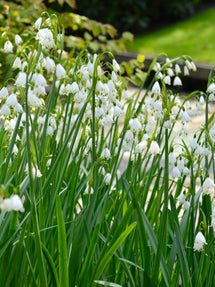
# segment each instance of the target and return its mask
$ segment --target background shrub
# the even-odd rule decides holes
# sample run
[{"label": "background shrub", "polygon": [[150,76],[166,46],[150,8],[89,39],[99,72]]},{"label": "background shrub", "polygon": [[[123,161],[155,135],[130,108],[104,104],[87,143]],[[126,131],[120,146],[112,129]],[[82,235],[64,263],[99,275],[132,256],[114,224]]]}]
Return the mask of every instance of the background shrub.
[{"label": "background shrub", "polygon": [[201,5],[212,4],[212,0],[201,1],[203,0],[166,0],[162,1],[158,0],[140,0],[134,1],[130,0],[120,1],[110,1],[106,0],[102,2],[98,0],[91,1],[83,0],[76,0],[77,9],[77,13],[78,13],[105,23],[109,23],[114,25],[120,32],[127,30],[131,31],[134,33],[138,33],[142,32],[145,27],[149,27],[149,25],[154,25],[156,21],[162,22],[179,20],[192,14],[196,12],[197,9],[201,7]]}]

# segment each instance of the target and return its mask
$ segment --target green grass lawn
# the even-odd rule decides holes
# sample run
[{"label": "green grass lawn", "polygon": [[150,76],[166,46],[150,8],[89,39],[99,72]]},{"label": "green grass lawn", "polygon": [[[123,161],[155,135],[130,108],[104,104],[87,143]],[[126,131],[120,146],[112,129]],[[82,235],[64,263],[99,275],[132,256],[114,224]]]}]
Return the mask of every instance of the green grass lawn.
[{"label": "green grass lawn", "polygon": [[213,8],[198,14],[192,17],[185,21],[174,24],[151,33],[135,37],[133,45],[128,49],[131,51],[141,52],[147,55],[157,55],[164,52],[170,57],[174,57],[186,54],[192,57],[194,61],[199,62],[204,62],[208,63],[215,64],[215,8]]}]

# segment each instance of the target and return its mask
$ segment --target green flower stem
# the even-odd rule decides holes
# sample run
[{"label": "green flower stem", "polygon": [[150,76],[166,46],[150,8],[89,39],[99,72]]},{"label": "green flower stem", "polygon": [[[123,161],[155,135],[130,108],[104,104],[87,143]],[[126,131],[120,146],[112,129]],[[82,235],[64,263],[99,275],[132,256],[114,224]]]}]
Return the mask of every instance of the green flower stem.
[{"label": "green flower stem", "polygon": [[[205,215],[206,219],[207,226],[210,226],[211,216],[212,211],[211,204],[211,200],[210,195],[207,195],[207,194],[203,196],[202,203],[202,209]],[[208,115],[209,111],[208,107],[209,103],[208,98],[208,93],[206,93],[205,101],[206,105],[205,116],[205,130],[207,134],[208,132]],[[205,156],[205,165],[206,171],[208,174],[209,176],[209,167],[210,169],[209,163],[208,156]],[[208,141],[206,136],[205,138],[205,148],[209,147],[208,146]],[[213,233],[211,228],[209,229],[210,237],[211,238],[213,238]]]},{"label": "green flower stem", "polygon": [[155,261],[153,277],[155,281],[155,285],[157,285],[159,276],[159,269],[161,258],[162,252],[165,257],[166,251],[166,239],[167,227],[167,223],[168,217],[167,219],[168,204],[168,200],[169,180],[169,158],[168,139],[169,141],[168,129],[165,129],[165,157],[164,178],[164,200],[163,209],[160,226],[159,235],[158,247]]}]

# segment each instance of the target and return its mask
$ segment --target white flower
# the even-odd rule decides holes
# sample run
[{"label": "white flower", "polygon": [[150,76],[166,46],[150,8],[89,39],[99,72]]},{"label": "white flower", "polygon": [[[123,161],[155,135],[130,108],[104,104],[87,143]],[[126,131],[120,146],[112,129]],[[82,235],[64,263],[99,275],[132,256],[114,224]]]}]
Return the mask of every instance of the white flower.
[{"label": "white flower", "polygon": [[175,70],[177,74],[181,73],[181,69],[179,65],[177,63],[175,66]]},{"label": "white flower", "polygon": [[209,96],[208,100],[211,101],[215,101],[215,96],[212,92]]},{"label": "white flower", "polygon": [[149,153],[153,155],[160,154],[161,153],[160,148],[157,142],[156,141],[152,141],[150,145],[149,152]]},{"label": "white flower", "polygon": [[142,127],[140,121],[136,118],[132,119],[129,120],[129,125],[131,129],[132,132],[137,133],[141,130]]},{"label": "white flower", "polygon": [[198,148],[198,144],[196,138],[194,138],[190,141],[189,146],[191,149],[195,149]]},{"label": "white flower", "polygon": [[129,130],[125,133],[124,140],[125,138],[125,141],[129,142],[133,141],[134,137],[132,132],[133,131]]},{"label": "white flower", "polygon": [[79,91],[79,87],[77,83],[75,82],[73,82],[71,86],[71,92],[73,93],[77,93]]},{"label": "white flower", "polygon": [[177,75],[174,79],[173,84],[175,86],[182,86],[182,84],[181,80]]},{"label": "white flower", "polygon": [[203,195],[206,194],[210,194],[211,192],[211,188],[215,186],[214,182],[208,177],[209,178],[206,178],[204,182],[202,187],[202,191]]},{"label": "white flower", "polygon": [[116,60],[114,58],[112,63],[113,67],[113,70],[116,72],[120,71],[120,67]]},{"label": "white flower", "polygon": [[123,111],[120,107],[116,106],[114,108],[114,112],[113,113],[115,117],[118,117],[123,115]]},{"label": "white flower", "polygon": [[62,79],[66,77],[66,72],[64,68],[61,64],[57,64],[56,69],[56,73],[57,79]]},{"label": "white flower", "polygon": [[54,42],[52,31],[47,28],[43,28],[45,29],[40,29],[37,34],[36,37],[36,41],[37,39],[44,49],[45,48],[50,49],[54,47],[55,43]]},{"label": "white flower", "polygon": [[92,186],[90,189],[89,191],[89,186],[87,183],[87,186],[84,192],[84,194],[93,194],[94,192],[94,190]]},{"label": "white flower", "polygon": [[42,106],[42,100],[33,93],[33,91],[29,90],[28,95],[28,102],[30,106],[34,107],[38,107]]},{"label": "white flower", "polygon": [[12,53],[13,51],[13,46],[11,42],[10,41],[6,41],[4,45],[4,52],[7,53]]},{"label": "white flower", "polygon": [[[42,177],[41,171],[38,169],[37,164],[36,166],[32,165],[32,174],[33,178],[38,177]],[[26,174],[29,174],[29,171],[28,164],[27,162],[25,169]]]},{"label": "white flower", "polygon": [[52,126],[48,126],[46,132],[47,135],[53,135],[54,131],[54,130]]},{"label": "white flower", "polygon": [[161,67],[160,63],[156,62],[153,67],[153,69],[155,72],[159,71]]},{"label": "white flower", "polygon": [[111,156],[110,152],[108,148],[106,148],[102,151],[101,156],[101,158],[110,159],[111,157]]},{"label": "white flower", "polygon": [[184,75],[187,76],[189,75],[189,70],[187,66],[184,66]]},{"label": "white flower", "polygon": [[177,198],[178,201],[182,204],[184,204],[186,200],[186,196],[184,194],[180,194]]},{"label": "white flower", "polygon": [[109,173],[107,173],[104,178],[104,181],[107,186],[110,182],[111,180],[111,174]]},{"label": "white flower", "polygon": [[175,164],[176,162],[176,158],[173,152],[172,151],[169,155],[169,164]]},{"label": "white flower", "polygon": [[23,43],[23,41],[21,37],[17,34],[15,36],[15,44],[18,46]]},{"label": "white flower", "polygon": [[27,76],[25,72],[19,72],[18,76],[16,80],[15,85],[23,87],[25,87],[27,78]]},{"label": "white flower", "polygon": [[170,68],[167,69],[167,73],[170,77],[174,76],[174,71]]},{"label": "white flower", "polygon": [[0,91],[0,99],[6,99],[8,95],[8,91],[6,87],[3,87]]},{"label": "white flower", "polygon": [[12,210],[17,211],[24,212],[24,209],[22,201],[19,196],[15,194],[16,195],[11,195],[11,197],[9,198],[3,199],[3,202],[0,203],[0,207],[2,210],[9,211],[14,211]]},{"label": "white flower", "polygon": [[38,73],[34,73],[32,79],[32,80],[37,88],[39,86],[43,86],[45,87],[47,86],[47,82],[45,78],[42,74]]},{"label": "white flower", "polygon": [[194,251],[202,251],[203,249],[204,244],[208,244],[206,242],[206,240],[203,234],[201,233],[203,232],[198,232],[195,238],[194,245]]},{"label": "white flower", "polygon": [[174,166],[172,172],[173,179],[174,178],[180,178],[181,177],[181,173],[180,169],[176,166]]},{"label": "white flower", "polygon": [[171,85],[171,79],[169,75],[168,75],[163,78],[165,79],[163,79],[165,84],[170,85]]},{"label": "white flower", "polygon": [[200,105],[204,105],[204,101],[205,102],[203,95],[202,97],[201,95],[199,101]]},{"label": "white flower", "polygon": [[55,70],[55,64],[54,60],[49,57],[45,57],[47,58],[43,59],[42,66],[46,69],[48,73],[53,73]]},{"label": "white flower", "polygon": [[38,31],[39,30],[42,23],[42,17],[39,17],[34,24],[34,29],[35,27]]},{"label": "white flower", "polygon": [[153,86],[152,89],[152,93],[159,95],[161,95],[161,90],[160,85],[158,81],[156,81]]},{"label": "white flower", "polygon": [[15,69],[19,68],[17,69],[19,69],[23,68],[22,67],[21,59],[18,57],[17,57],[14,62],[12,67]]},{"label": "white flower", "polygon": [[1,115],[9,116],[10,114],[10,107],[9,109],[8,105],[5,104],[1,107],[0,114]]},{"label": "white flower", "polygon": [[188,131],[187,127],[183,124],[179,132],[179,136],[184,135],[188,135]]},{"label": "white flower", "polygon": [[9,106],[14,107],[16,106],[18,102],[17,103],[17,98],[16,94],[12,93],[7,99],[5,103]]},{"label": "white flower", "polygon": [[147,142],[148,141],[144,140],[142,141],[136,145],[134,152],[137,153],[142,153],[146,150],[147,146]]},{"label": "white flower", "polygon": [[184,111],[182,114],[182,121],[183,125],[185,123],[187,123],[191,121],[191,119],[187,112]]},{"label": "white flower", "polygon": [[207,93],[215,93],[215,83],[212,83],[212,85],[211,83],[207,89]]},{"label": "white flower", "polygon": [[99,173],[101,173],[103,175],[107,174],[106,173],[106,172],[103,166],[99,168]]},{"label": "white flower", "polygon": [[126,91],[125,91],[123,96],[125,100],[126,100],[130,99],[132,95],[131,94],[127,89]]}]

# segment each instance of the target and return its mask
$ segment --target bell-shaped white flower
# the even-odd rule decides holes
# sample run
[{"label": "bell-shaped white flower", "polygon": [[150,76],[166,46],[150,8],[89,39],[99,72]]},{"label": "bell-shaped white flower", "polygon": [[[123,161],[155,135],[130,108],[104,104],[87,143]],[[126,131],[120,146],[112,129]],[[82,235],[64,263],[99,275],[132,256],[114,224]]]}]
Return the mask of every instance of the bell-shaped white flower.
[{"label": "bell-shaped white flower", "polygon": [[208,244],[206,242],[206,240],[203,234],[201,233],[203,232],[198,232],[195,238],[194,243],[194,251],[202,251],[203,249],[204,244]]},{"label": "bell-shaped white flower", "polygon": [[2,210],[9,211],[17,211],[24,212],[24,209],[22,201],[19,196],[15,194],[16,195],[11,195],[11,197],[9,198],[3,199],[3,202],[0,203],[0,207]]},{"label": "bell-shaped white flower", "polygon": [[211,193],[211,189],[215,186],[214,182],[208,177],[209,178],[206,178],[204,182],[202,187],[202,191],[203,195],[205,194],[209,194]]},{"label": "bell-shaped white flower", "polygon": [[53,37],[52,31],[47,28],[44,28],[39,30],[36,36],[36,41],[37,39],[44,49],[45,48],[50,49],[54,47],[55,43]]},{"label": "bell-shaped white flower", "polygon": [[15,36],[15,44],[18,46],[22,44],[23,42],[22,38],[17,34]]},{"label": "bell-shaped white flower", "polygon": [[0,91],[0,99],[6,99],[8,95],[8,89],[5,87],[3,87]]},{"label": "bell-shaped white flower", "polygon": [[112,63],[113,67],[113,70],[116,72],[120,71],[120,67],[116,60],[114,58]]},{"label": "bell-shaped white flower", "polygon": [[40,29],[42,22],[42,17],[39,17],[34,24],[34,28],[38,30]]},{"label": "bell-shaped white flower", "polygon": [[208,87],[207,89],[207,93],[215,93],[215,83],[211,83]]},{"label": "bell-shaped white flower", "polygon": [[160,85],[158,81],[156,81],[152,87],[152,93],[159,95],[161,95],[161,90]]},{"label": "bell-shaped white flower", "polygon": [[66,77],[66,72],[64,68],[61,64],[57,64],[56,69],[56,75],[58,80],[62,79]]},{"label": "bell-shaped white flower", "polygon": [[101,155],[101,158],[108,159],[112,158],[111,157],[111,154],[108,148],[106,148],[102,151]]},{"label": "bell-shaped white flower", "polygon": [[11,40],[10,42],[9,40],[5,42],[4,47],[4,52],[7,53],[12,53],[13,51],[13,43],[12,45]]},{"label": "bell-shaped white flower", "polygon": [[142,141],[136,145],[134,152],[137,153],[144,153],[142,152],[146,151],[147,147],[147,142],[148,141],[144,140]]},{"label": "bell-shaped white flower", "polygon": [[107,173],[104,178],[104,181],[106,185],[110,184],[111,178],[111,174],[109,173]]},{"label": "bell-shaped white flower", "polygon": [[182,84],[181,79],[177,76],[176,76],[173,81],[173,85],[176,86],[182,86]]},{"label": "bell-shaped white flower", "polygon": [[152,141],[149,148],[149,153],[153,155],[160,154],[161,152],[160,148],[157,142],[156,141]]}]

